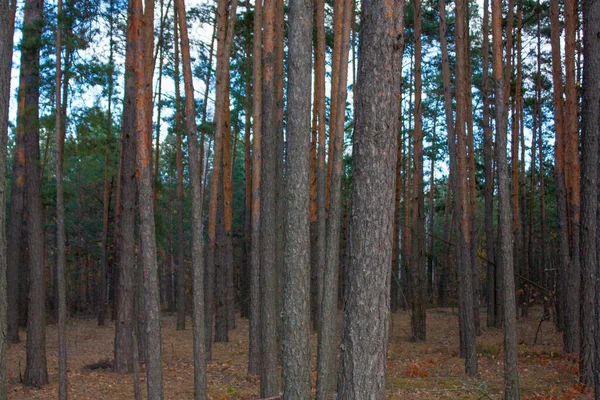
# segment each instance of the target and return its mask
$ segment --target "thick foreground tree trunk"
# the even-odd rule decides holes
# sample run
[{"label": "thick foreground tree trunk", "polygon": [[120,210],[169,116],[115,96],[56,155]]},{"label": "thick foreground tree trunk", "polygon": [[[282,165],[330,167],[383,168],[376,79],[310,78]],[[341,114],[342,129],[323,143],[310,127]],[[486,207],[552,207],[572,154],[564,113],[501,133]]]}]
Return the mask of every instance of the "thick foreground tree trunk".
[{"label": "thick foreground tree trunk", "polygon": [[283,316],[283,399],[308,399],[311,395],[310,343],[310,197],[309,166],[311,127],[311,91],[306,89],[311,87],[312,13],[312,0],[290,0],[288,90],[287,159],[287,170],[285,184],[285,229],[284,256]]},{"label": "thick foreground tree trunk", "polygon": [[399,16],[404,5],[402,0],[391,2],[379,0],[367,0],[362,3],[362,25],[360,35],[356,120],[353,141],[353,179],[351,189],[352,211],[349,222],[347,266],[344,306],[344,315],[338,387],[338,398],[347,399],[384,399],[387,342],[389,329],[389,298],[392,246],[391,240],[393,227],[395,170],[400,91],[400,76],[397,71],[400,62],[402,33]]},{"label": "thick foreground tree trunk", "polygon": [[48,382],[48,375],[46,365],[45,330],[45,314],[44,247],[43,214],[40,187],[39,110],[40,75],[39,77],[41,37],[43,25],[43,14],[44,4],[43,0],[28,0],[25,6],[23,36],[21,59],[21,80],[25,83],[21,85],[20,101],[24,101],[24,113],[19,115],[18,124],[23,131],[25,144],[25,206],[27,210],[27,231],[28,259],[30,275],[28,317],[27,356],[24,383],[29,386],[40,387]]}]

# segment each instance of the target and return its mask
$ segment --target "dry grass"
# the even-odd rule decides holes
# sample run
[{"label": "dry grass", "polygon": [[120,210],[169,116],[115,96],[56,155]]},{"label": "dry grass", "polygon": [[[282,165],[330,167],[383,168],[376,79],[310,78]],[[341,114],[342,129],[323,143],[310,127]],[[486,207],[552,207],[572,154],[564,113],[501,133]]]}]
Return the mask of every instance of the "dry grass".
[{"label": "dry grass", "polygon": [[[394,315],[388,352],[386,399],[498,399],[502,398],[503,373],[502,331],[495,329],[485,329],[478,342],[480,378],[467,378],[464,373],[464,361],[458,357],[458,331],[456,314],[451,309],[431,309],[428,313],[428,341],[423,343],[409,341],[410,319],[408,312],[399,312]],[[542,310],[531,309],[529,318],[518,321],[520,382],[523,398],[542,400],[582,399],[591,396],[590,390],[577,384],[577,359],[569,355],[561,355],[561,338],[550,322],[544,322],[537,345],[532,345]],[[114,324],[98,329],[95,320],[72,319],[68,325],[69,377],[69,393],[71,399],[93,400],[98,399],[131,399],[133,395],[131,375],[118,374],[105,370],[90,371],[82,370],[83,366],[112,358],[112,346],[114,335]],[[208,365],[209,398],[214,399],[258,399],[259,383],[257,378],[246,376],[248,321],[237,318],[238,327],[230,334],[230,342],[214,344],[214,361]],[[163,354],[165,389],[165,399],[193,399],[193,369],[191,328],[176,332],[174,316],[166,315],[163,319]],[[9,346],[8,353],[10,399],[56,399],[58,376],[56,326],[47,326],[47,353],[50,384],[39,390],[26,388],[18,382],[25,365],[25,334],[21,334],[22,343]],[[313,364],[316,363],[316,338],[313,334]],[[141,387],[146,386],[143,375]]]}]

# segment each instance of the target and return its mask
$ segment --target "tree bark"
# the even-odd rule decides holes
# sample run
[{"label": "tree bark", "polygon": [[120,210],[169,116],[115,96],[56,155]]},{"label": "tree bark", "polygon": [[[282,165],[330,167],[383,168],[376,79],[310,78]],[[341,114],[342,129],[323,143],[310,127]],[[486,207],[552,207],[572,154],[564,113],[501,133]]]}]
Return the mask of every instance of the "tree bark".
[{"label": "tree bark", "polygon": [[468,199],[469,193],[467,171],[467,135],[465,131],[467,100],[467,53],[467,4],[466,0],[461,0],[456,3],[456,121],[455,129],[456,140],[456,159],[455,212],[458,217],[459,224],[458,247],[458,270],[459,322],[461,334],[462,353],[466,360],[466,371],[468,375],[475,377],[478,373],[478,366],[476,350],[476,333],[474,317],[472,275],[472,244],[471,213]]},{"label": "tree bark", "polygon": [[275,28],[276,18],[276,0],[265,0],[264,4],[263,23],[264,30],[263,43],[263,78],[261,144],[262,142],[260,226],[260,244],[261,332],[261,384],[260,393],[261,397],[270,397],[279,395],[278,361],[278,353],[277,332],[279,311],[277,307],[278,285],[278,266],[276,262],[277,246],[276,215],[278,196],[276,184],[278,160],[277,142],[278,138],[276,102],[276,36]]},{"label": "tree bark", "polygon": [[[316,41],[315,64],[315,98],[317,125],[318,157],[316,169],[317,211],[317,237],[316,276],[316,314],[317,328],[322,318],[320,315],[320,310],[322,299],[322,288],[323,272],[326,260],[326,166],[325,162],[326,146],[326,116],[325,93],[325,67],[326,49],[324,0],[316,0],[315,5],[316,10],[315,17],[315,21],[317,36]],[[332,85],[337,83],[332,82]]]},{"label": "tree bark", "polygon": [[[6,399],[8,395],[7,385],[8,381],[6,354],[7,345],[11,342],[11,338],[8,334],[9,314],[13,313],[13,319],[16,315],[16,302],[10,299],[14,310],[9,310],[8,296],[12,295],[16,301],[16,293],[7,287],[7,273],[6,210],[6,182],[9,104],[10,104],[10,80],[13,48],[14,20],[16,8],[16,1],[2,0],[0,4],[0,59],[3,60],[0,66],[0,119],[0,398]],[[18,324],[16,324],[17,334],[18,339]]]},{"label": "tree bark", "polygon": [[202,281],[204,277],[203,264],[203,247],[202,194],[202,188],[200,168],[203,158],[198,149],[198,140],[196,136],[194,93],[190,55],[188,31],[184,0],[176,0],[176,4],[180,33],[182,62],[185,90],[185,107],[186,113],[185,128],[188,138],[188,146],[191,189],[192,217],[192,271],[193,309],[192,319],[193,329],[194,373],[194,399],[207,399],[206,389],[207,385],[206,378],[206,363],[208,350],[205,337],[210,332],[206,327],[206,316],[202,314],[206,312],[204,286]]},{"label": "tree bark", "polygon": [[49,382],[46,364],[45,331],[44,237],[43,232],[43,213],[40,189],[39,106],[40,74],[39,74],[41,39],[43,23],[43,14],[44,4],[43,0],[28,0],[25,6],[22,50],[21,55],[21,79],[24,83],[21,87],[20,97],[24,100],[24,113],[18,117],[18,124],[22,126],[24,138],[25,160],[25,205],[27,212],[27,233],[28,259],[30,275],[28,316],[27,355],[24,383],[28,386],[39,387]]},{"label": "tree bark", "polygon": [[413,160],[414,170],[412,183],[413,187],[411,202],[412,208],[411,228],[413,233],[411,247],[411,279],[413,289],[411,299],[411,335],[414,340],[426,341],[426,277],[424,252],[425,248],[425,218],[423,184],[423,151],[422,104],[421,95],[422,91],[421,48],[421,20],[422,14],[420,0],[414,0],[415,66],[414,74],[415,80],[415,97],[414,116],[415,120],[413,144]]},{"label": "tree bark", "polygon": [[248,375],[260,375],[261,345],[261,311],[260,300],[261,296],[260,283],[261,258],[260,251],[261,246],[260,241],[260,214],[261,194],[260,190],[261,176],[261,139],[262,115],[262,0],[255,0],[254,20],[253,53],[253,112],[252,173],[251,238],[250,261],[251,267],[250,280],[250,306]]},{"label": "tree bark", "polygon": [[[21,248],[24,233],[23,226],[24,186],[25,179],[24,172],[24,138],[22,129],[15,129],[15,147],[12,159],[12,175],[10,197],[10,212],[6,229],[6,243],[7,317],[7,343],[19,343],[19,312],[21,307],[20,300],[20,275],[25,266],[21,264],[22,257]],[[0,135],[7,135],[8,125],[8,110],[10,99],[10,74],[12,62],[14,22],[16,9],[16,0],[12,0],[9,10],[8,1],[6,1],[8,11],[1,13],[8,18],[7,22],[0,25],[8,30],[6,35],[1,35],[2,38],[6,38],[6,42],[2,42],[3,47],[1,51],[10,51],[1,59],[8,63],[7,84],[2,84],[2,88],[7,91],[6,104],[0,111],[7,114],[5,118],[0,119]],[[18,114],[22,114],[24,99],[19,98]],[[2,148],[6,147],[5,143]]]},{"label": "tree bark", "polygon": [[502,32],[502,8],[500,0],[492,0],[492,16],[493,76],[495,88],[496,123],[496,134],[499,205],[499,245],[497,263],[503,272],[504,332],[504,350],[505,354],[504,365],[505,399],[519,399],[519,390],[517,358],[516,325],[516,313],[514,275],[513,259],[511,242],[512,238],[510,216],[510,205],[506,151],[507,129],[505,103],[506,88],[503,75]]},{"label": "tree bark", "polygon": [[565,280],[567,285],[565,293],[566,297],[565,302],[566,310],[565,315],[567,324],[564,337],[568,346],[564,349],[574,353],[579,353],[581,344],[580,311],[581,266],[580,260],[580,177],[578,115],[579,104],[576,85],[575,64],[575,38],[578,18],[577,1],[573,0],[566,0],[565,5],[565,122],[564,128],[565,148],[565,179],[567,183],[567,215],[569,219],[568,223],[570,235],[570,263]]},{"label": "tree bark", "polygon": [[285,188],[285,229],[284,254],[283,339],[282,343],[283,359],[282,379],[283,383],[283,399],[307,399],[311,397],[310,338],[310,190],[309,174],[310,170],[311,104],[311,87],[312,42],[312,16],[313,0],[291,0],[290,4],[289,17],[288,111],[287,118],[287,156]]},{"label": "tree bark", "polygon": [[600,132],[600,41],[596,34],[600,23],[600,3],[587,0],[583,2],[583,48],[584,54],[583,77],[582,130],[582,158],[581,235],[582,240],[581,253],[582,274],[581,279],[582,286],[581,297],[582,327],[580,373],[580,381],[591,387],[596,383],[596,390],[600,389],[600,372],[596,372],[600,357],[596,354],[600,341],[596,341],[598,337],[596,320],[598,311],[595,307],[595,296],[600,296],[596,291],[597,261],[596,247],[597,225],[596,217],[598,210],[598,136]]},{"label": "tree bark", "polygon": [[[483,38],[482,51],[483,55],[482,74],[483,107],[484,163],[484,178],[485,182],[484,193],[484,219],[486,242],[486,258],[491,261],[495,261],[494,245],[495,244],[493,219],[494,199],[493,147],[492,130],[490,124],[490,107],[489,103],[490,99],[489,82],[489,0],[485,0],[483,14]],[[500,325],[496,315],[496,289],[497,283],[495,277],[496,273],[494,264],[489,261],[486,265],[487,297],[487,327],[499,327]]]},{"label": "tree bark", "polygon": [[395,170],[400,91],[400,75],[398,71],[401,55],[402,27],[400,18],[404,4],[401,0],[393,2],[371,0],[362,2],[362,25],[360,35],[356,120],[353,141],[353,179],[351,189],[352,214],[349,223],[347,282],[345,289],[344,314],[338,388],[338,397],[345,399],[383,399],[384,395],[387,343],[389,323],[389,298],[392,246],[391,242],[394,212],[394,198]]},{"label": "tree bark", "polygon": [[62,48],[62,0],[58,0],[57,9],[57,23],[55,43],[56,50],[55,105],[55,118],[56,122],[55,137],[56,202],[56,266],[58,301],[58,353],[59,375],[58,396],[59,400],[67,400],[67,359],[66,336],[66,316],[65,251],[65,220],[63,174],[64,140],[62,125],[63,120],[62,116],[63,110],[61,103],[61,94],[62,72],[61,66]]},{"label": "tree bark", "polygon": [[[121,165],[120,169],[121,191],[120,199],[121,207],[118,212],[119,234],[118,294],[116,305],[117,315],[115,323],[114,358],[113,371],[123,373],[132,371],[134,367],[134,352],[138,351],[137,346],[133,347],[135,307],[135,280],[136,273],[135,250],[135,207],[136,185],[135,179],[136,161],[135,127],[137,110],[135,103],[136,91],[134,74],[136,45],[139,38],[139,33],[137,27],[133,22],[133,8],[131,3],[128,8],[128,18],[129,22],[127,28],[127,43],[125,67],[126,71],[125,88],[121,130]],[[119,200],[119,189],[116,196]]]},{"label": "tree bark", "polygon": [[182,138],[182,126],[180,85],[180,67],[179,34],[177,5],[174,6],[174,66],[175,100],[175,119],[176,141],[176,159],[177,181],[176,197],[177,205],[177,247],[176,251],[177,275],[177,294],[176,298],[177,316],[177,330],[184,330],[186,321],[185,277],[184,222],[184,190]]},{"label": "tree bark", "polygon": [[327,224],[327,242],[325,263],[323,272],[321,305],[318,341],[317,368],[317,399],[327,400],[336,385],[334,372],[336,368],[335,364],[337,352],[337,324],[338,282],[340,254],[340,237],[342,213],[342,184],[345,113],[347,94],[347,78],[351,17],[353,13],[353,0],[337,0],[345,2],[338,8],[342,13],[342,26],[339,61],[341,65],[336,86],[337,109],[335,115],[337,119],[330,137],[333,142],[333,156],[330,161],[331,179],[329,195],[329,210]]}]

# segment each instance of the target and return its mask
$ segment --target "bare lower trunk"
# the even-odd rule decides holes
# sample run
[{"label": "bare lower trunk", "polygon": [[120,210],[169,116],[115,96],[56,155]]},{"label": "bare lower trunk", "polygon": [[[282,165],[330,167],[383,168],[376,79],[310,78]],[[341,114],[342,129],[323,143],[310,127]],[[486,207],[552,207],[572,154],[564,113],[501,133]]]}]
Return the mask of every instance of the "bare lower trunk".
[{"label": "bare lower trunk", "polygon": [[[359,67],[355,132],[353,139],[353,176],[351,193],[352,215],[349,224],[347,279],[344,303],[344,315],[338,387],[338,397],[345,399],[384,399],[387,344],[389,322],[389,299],[391,255],[391,242],[394,212],[394,192],[398,118],[399,114],[400,80],[397,70],[400,60],[403,1],[397,1],[392,4],[376,0],[362,5],[363,24],[360,31]],[[370,107],[376,102],[379,107]]]},{"label": "bare lower trunk", "polygon": [[192,319],[193,329],[194,375],[194,398],[198,400],[207,398],[206,389],[206,367],[207,351],[205,335],[210,334],[205,325],[206,316],[202,314],[206,311],[204,303],[205,299],[204,286],[202,281],[204,277],[203,252],[203,237],[202,206],[203,195],[202,191],[201,172],[202,155],[199,151],[196,133],[194,94],[186,13],[184,0],[176,0],[176,6],[181,37],[181,44],[182,62],[186,97],[185,102],[186,118],[185,125],[188,141],[191,189],[192,217],[192,271],[193,309]]}]

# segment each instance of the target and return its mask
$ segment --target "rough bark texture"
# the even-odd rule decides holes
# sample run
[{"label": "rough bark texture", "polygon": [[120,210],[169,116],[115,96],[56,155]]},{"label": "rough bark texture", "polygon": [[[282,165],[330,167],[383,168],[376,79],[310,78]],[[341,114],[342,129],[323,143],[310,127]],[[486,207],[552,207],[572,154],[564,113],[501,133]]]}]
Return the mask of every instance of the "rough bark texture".
[{"label": "rough bark texture", "polygon": [[[152,86],[151,81],[152,75],[147,74],[148,57],[152,57],[152,47],[146,52],[148,35],[141,35],[138,40],[136,49],[136,57],[134,67],[136,86],[135,106],[137,111],[135,124],[136,144],[136,172],[140,221],[139,227],[141,254],[145,323],[145,333],[147,337],[146,366],[148,399],[158,400],[163,398],[162,349],[160,319],[160,299],[159,288],[153,199],[151,158],[152,126],[151,119],[147,119],[148,109],[152,107],[152,98],[148,96],[147,86]],[[142,25],[142,0],[133,0],[132,23]],[[146,25],[144,28],[153,32],[152,28]],[[153,26],[153,18],[151,22],[145,21]],[[150,10],[146,6],[146,14]]]},{"label": "rough bark texture", "polygon": [[[554,107],[555,142],[555,166],[554,171],[556,186],[557,216],[558,222],[558,246],[559,260],[558,289],[558,324],[560,329],[565,329],[566,319],[565,310],[565,294],[566,290],[565,283],[566,274],[570,264],[569,249],[567,205],[565,182],[565,151],[564,128],[564,104],[560,44],[560,29],[558,0],[550,0],[550,7],[552,64],[553,97]],[[564,342],[564,350],[569,353],[574,351],[570,335],[565,334],[563,338]]]},{"label": "rough bark texture", "polygon": [[467,62],[466,41],[468,40],[466,23],[467,13],[467,1],[459,0],[456,3],[456,121],[455,129],[456,144],[455,197],[455,212],[459,220],[458,251],[458,274],[459,319],[461,343],[461,352],[466,361],[466,371],[469,376],[476,376],[478,372],[478,367],[476,349],[476,333],[474,315],[472,277],[472,234],[469,202],[468,201],[469,191],[467,177],[467,135],[465,131],[467,100]]},{"label": "rough bark texture", "polygon": [[582,240],[581,251],[582,277],[581,308],[582,318],[580,376],[580,380],[591,388],[594,384],[595,378],[600,378],[600,372],[595,372],[595,366],[598,361],[595,357],[596,348],[599,344],[595,342],[596,332],[596,311],[595,307],[597,264],[596,244],[597,228],[596,216],[598,209],[598,137],[600,133],[600,39],[597,35],[600,24],[600,2],[587,0],[583,2],[583,42],[584,48],[582,123],[582,171],[581,236]]},{"label": "rough bark texture", "polygon": [[250,310],[249,333],[249,350],[248,373],[254,375],[260,375],[261,343],[260,333],[261,331],[260,284],[260,214],[261,194],[260,190],[261,174],[261,139],[262,115],[262,0],[255,0],[253,48],[253,123],[252,128],[253,132],[252,153],[252,173],[251,238],[250,261]]},{"label": "rough bark texture", "polygon": [[567,204],[568,225],[570,234],[570,265],[564,278],[567,285],[565,292],[565,315],[566,319],[565,340],[569,347],[568,352],[578,353],[580,349],[581,336],[580,323],[580,298],[581,276],[580,251],[580,183],[579,142],[579,118],[578,114],[579,102],[577,93],[575,69],[575,47],[578,13],[577,8],[579,3],[575,0],[565,0],[565,123],[564,127],[565,149],[565,172]]},{"label": "rough bark texture", "polygon": [[310,89],[311,84],[312,22],[313,0],[291,0],[290,4],[289,17],[289,41],[287,138],[285,194],[284,286],[283,309],[283,366],[282,375],[284,399],[309,399],[311,395],[310,340],[310,200],[309,164],[311,127],[311,93]]},{"label": "rough bark texture", "polygon": [[186,96],[185,103],[186,116],[185,127],[188,139],[191,191],[192,215],[192,271],[193,309],[192,319],[193,329],[194,373],[194,399],[207,399],[206,388],[206,362],[208,349],[206,345],[206,335],[210,332],[206,327],[206,316],[202,314],[206,312],[204,286],[202,281],[204,277],[203,252],[203,225],[201,208],[203,199],[200,167],[203,155],[199,153],[196,132],[194,95],[187,23],[184,0],[176,0],[176,6],[179,19],[179,25],[181,36],[182,63]]},{"label": "rough bark texture", "polygon": [[3,60],[0,66],[0,193],[0,399],[7,399],[8,394],[7,387],[8,377],[7,373],[6,352],[7,346],[11,339],[8,335],[8,314],[16,311],[16,302],[11,302],[14,308],[13,312],[8,310],[8,294],[13,295],[16,301],[16,292],[7,290],[7,256],[6,227],[6,185],[8,126],[8,118],[10,98],[10,79],[14,25],[15,1],[3,0],[0,3],[0,59]]},{"label": "rough bark texture", "polygon": [[278,286],[278,266],[276,262],[277,246],[276,215],[278,196],[276,186],[278,159],[277,145],[276,78],[276,34],[275,30],[276,12],[276,0],[265,0],[263,18],[264,35],[263,50],[263,65],[262,128],[261,202],[260,219],[260,263],[261,267],[260,276],[261,300],[261,397],[270,397],[279,395],[278,358],[277,327],[279,314],[277,306]]},{"label": "rough bark texture", "polygon": [[[340,239],[342,211],[342,190],[343,156],[345,111],[347,94],[347,68],[341,68],[338,75],[337,90],[337,108],[334,129],[330,140],[333,140],[333,151],[329,166],[331,171],[331,179],[329,195],[329,210],[327,224],[327,242],[325,263],[322,278],[322,291],[318,343],[317,368],[317,398],[326,400],[335,387],[335,379],[337,348],[337,314],[340,249]],[[339,61],[341,65],[347,66],[353,1],[349,0],[340,0],[344,3],[339,9],[342,14],[342,26]]]},{"label": "rough bark texture", "polygon": [[[484,178],[485,182],[484,195],[484,207],[485,213],[484,220],[486,243],[485,251],[487,260],[492,261],[495,259],[494,248],[494,236],[493,213],[494,202],[493,198],[494,186],[493,163],[493,147],[492,130],[490,125],[489,92],[489,0],[484,0],[483,21],[483,43],[482,47],[483,57],[482,71],[483,111],[483,123],[484,145],[483,149],[484,157]],[[487,327],[500,327],[496,315],[496,291],[495,264],[491,262],[486,262],[487,299]]]},{"label": "rough bark texture", "polygon": [[45,331],[45,303],[43,214],[40,189],[39,117],[38,115],[40,78],[39,74],[41,38],[43,24],[42,20],[44,4],[43,0],[28,0],[25,5],[20,79],[24,82],[19,95],[24,101],[24,113],[18,117],[18,123],[23,130],[25,147],[25,206],[27,210],[27,231],[28,259],[30,275],[28,317],[27,356],[24,383],[29,386],[40,387],[48,382],[48,376],[46,364]]},{"label": "rough bark texture", "polygon": [[[135,197],[136,193],[135,172],[136,157],[135,128],[136,115],[135,98],[136,94],[134,68],[135,64],[135,47],[139,34],[136,26],[129,22],[127,27],[126,70],[125,89],[121,129],[121,170],[120,174],[121,188],[121,208],[119,214],[119,232],[118,292],[116,310],[113,371],[122,373],[131,372],[134,366],[134,353],[138,348],[133,346],[135,282],[136,269],[135,256]],[[128,9],[128,19],[133,22],[130,15],[133,11],[131,4]]]},{"label": "rough bark texture", "polygon": [[503,75],[502,34],[502,9],[500,0],[492,0],[493,65],[493,76],[495,88],[496,123],[496,135],[499,203],[499,245],[497,263],[503,272],[504,334],[504,350],[505,398],[511,400],[519,398],[519,391],[517,357],[516,326],[516,313],[513,256],[510,210],[510,200],[506,151],[507,131],[505,101],[505,87]]},{"label": "rough bark texture", "polygon": [[420,0],[414,0],[415,64],[415,93],[414,116],[415,120],[414,133],[414,144],[413,159],[414,167],[412,199],[412,212],[411,225],[413,232],[412,238],[411,269],[411,276],[413,290],[411,298],[411,333],[413,339],[422,341],[426,340],[426,280],[424,251],[425,247],[425,218],[423,184],[423,146],[422,109],[421,94],[422,90],[421,61],[421,4]]},{"label": "rough bark texture", "polygon": [[[61,94],[62,72],[61,67],[62,45],[62,39],[61,24],[59,23],[56,30],[56,37],[55,41],[56,47],[56,108],[55,115],[56,121],[55,136],[55,140],[56,204],[56,264],[58,303],[58,353],[59,375],[58,396],[59,400],[67,400],[67,359],[66,336],[66,300],[65,267],[65,222],[63,172],[63,159],[64,139],[62,125],[63,120],[62,116],[63,112],[61,104]],[[62,18],[62,0],[58,0],[57,8],[58,19]]]},{"label": "rough bark texture", "polygon": [[401,55],[401,23],[398,17],[404,5],[402,1],[367,0],[362,4],[355,129],[353,140],[353,179],[351,187],[352,210],[349,223],[347,263],[347,284],[345,288],[344,313],[338,388],[338,397],[345,399],[384,399],[387,342],[389,325],[389,291],[390,287],[395,173],[400,91],[400,77],[397,71]]},{"label": "rough bark texture", "polygon": [[322,273],[325,265],[326,239],[326,181],[325,159],[326,149],[325,82],[325,65],[326,49],[324,4],[324,0],[317,0],[315,3],[315,20],[317,36],[315,59],[315,101],[317,124],[317,143],[316,188],[317,192],[316,197],[317,238],[316,261],[316,286],[315,291],[316,303],[316,312],[315,320],[318,324],[322,319],[320,315],[320,307],[322,300]]}]

